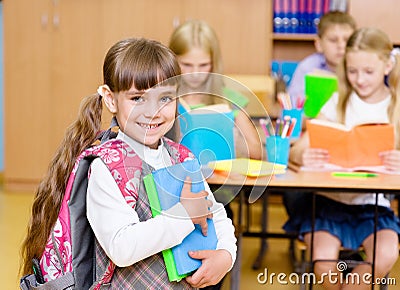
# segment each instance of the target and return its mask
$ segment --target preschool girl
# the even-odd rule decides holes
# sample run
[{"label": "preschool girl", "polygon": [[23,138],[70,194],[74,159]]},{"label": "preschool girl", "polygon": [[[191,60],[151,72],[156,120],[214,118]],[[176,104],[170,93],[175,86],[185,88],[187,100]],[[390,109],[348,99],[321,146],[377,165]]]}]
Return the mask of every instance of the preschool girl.
[{"label": "preschool girl", "polygon": [[[173,78],[180,74],[180,68],[173,52],[159,42],[138,38],[132,38],[119,41],[110,48],[105,58],[103,68],[104,85],[100,86],[98,93],[83,99],[78,118],[68,129],[66,135],[51,164],[48,172],[37,190],[27,235],[23,245],[23,274],[31,273],[31,258],[41,258],[41,266],[45,273],[49,270],[42,256],[48,238],[56,220],[66,187],[67,179],[78,156],[95,142],[101,129],[102,102],[112,114],[119,128],[117,136],[98,146],[100,150],[107,150],[115,143],[114,149],[123,151],[131,157],[137,156],[135,164],[124,164],[126,173],[130,177],[122,193],[119,184],[121,180],[116,177],[107,165],[119,155],[110,154],[94,160],[91,164],[87,192],[87,218],[95,235],[96,267],[96,279],[101,280],[100,274],[107,273],[112,268],[110,289],[186,289],[199,288],[218,283],[232,267],[236,257],[236,240],[232,223],[227,217],[223,205],[216,202],[206,182],[206,190],[196,194],[190,192],[190,186],[184,186],[181,196],[182,201],[153,219],[143,183],[143,176],[152,171],[194,158],[193,154],[186,148],[164,137],[165,133],[173,126],[177,112],[176,82]],[[203,261],[201,267],[192,275],[178,282],[169,282],[161,251],[179,244],[194,228],[194,224],[201,225],[203,233],[207,234],[206,218],[213,218],[218,239],[217,250],[189,252],[190,257]]]}]

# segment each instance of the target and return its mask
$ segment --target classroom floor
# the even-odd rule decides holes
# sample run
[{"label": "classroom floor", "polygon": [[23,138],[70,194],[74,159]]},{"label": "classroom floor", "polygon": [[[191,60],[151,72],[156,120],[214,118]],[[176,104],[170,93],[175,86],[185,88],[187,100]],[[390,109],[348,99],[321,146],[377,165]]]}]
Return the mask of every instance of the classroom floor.
[{"label": "classroom floor", "polygon": [[[26,226],[30,213],[31,206],[33,199],[33,193],[29,192],[6,192],[0,188],[0,230],[1,234],[0,243],[0,255],[2,262],[0,265],[0,278],[1,284],[0,289],[12,290],[19,289],[18,284],[19,250],[21,242],[25,233]],[[284,273],[289,274],[293,271],[288,253],[289,241],[285,239],[268,239],[268,250],[264,258],[261,268],[258,270],[253,270],[252,265],[258,251],[260,243],[259,238],[244,238],[243,241],[241,274],[240,281],[240,289],[248,289],[255,290],[259,289],[282,290],[300,289],[299,285],[287,285],[279,284],[276,279],[272,283],[259,283],[257,277],[262,273]],[[280,230],[283,223],[286,219],[286,213],[278,197],[271,201],[269,208],[269,229],[275,231]],[[389,276],[398,279],[398,284],[400,284],[400,260],[398,261]],[[252,212],[255,221],[260,214],[260,206],[256,203]],[[230,285],[229,276],[224,279],[223,290],[228,290]],[[400,289],[400,286],[390,286],[389,289]],[[317,286],[312,289],[322,289]],[[235,203],[232,208],[235,210]]]}]

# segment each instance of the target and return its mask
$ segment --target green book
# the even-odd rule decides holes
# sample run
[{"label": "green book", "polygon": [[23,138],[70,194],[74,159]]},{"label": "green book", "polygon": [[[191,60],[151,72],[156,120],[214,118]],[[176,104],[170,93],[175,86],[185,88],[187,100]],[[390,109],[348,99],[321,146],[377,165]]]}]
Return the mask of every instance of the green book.
[{"label": "green book", "polygon": [[[158,198],[157,189],[153,176],[150,174],[144,177],[144,182],[149,200],[150,205],[153,217],[161,214],[161,207],[160,202]],[[167,272],[169,281],[174,281],[178,282],[190,274],[179,275],[177,271],[176,264],[173,256],[172,249],[167,249],[162,251],[163,258],[166,265]]]},{"label": "green book", "polygon": [[223,88],[223,93],[225,97],[227,97],[228,100],[235,105],[240,108],[243,108],[247,106],[249,102],[249,99],[245,96],[239,92],[230,88],[226,87]]},{"label": "green book", "polygon": [[305,76],[305,94],[304,113],[307,117],[311,118],[315,118],[319,113],[325,103],[329,100],[333,93],[337,91],[337,79],[335,75],[327,74],[318,74],[312,73]]}]

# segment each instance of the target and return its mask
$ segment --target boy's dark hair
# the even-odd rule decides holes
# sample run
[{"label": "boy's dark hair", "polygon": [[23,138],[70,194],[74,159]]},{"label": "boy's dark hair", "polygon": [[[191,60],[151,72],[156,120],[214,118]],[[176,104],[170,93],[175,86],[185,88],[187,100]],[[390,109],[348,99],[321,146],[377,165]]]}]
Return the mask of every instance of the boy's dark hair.
[{"label": "boy's dark hair", "polygon": [[354,19],[350,14],[340,11],[329,11],[329,12],[323,15],[320,19],[320,21],[318,25],[318,36],[321,37],[325,34],[326,30],[333,25],[337,24],[342,25],[347,25],[356,30],[356,23]]}]

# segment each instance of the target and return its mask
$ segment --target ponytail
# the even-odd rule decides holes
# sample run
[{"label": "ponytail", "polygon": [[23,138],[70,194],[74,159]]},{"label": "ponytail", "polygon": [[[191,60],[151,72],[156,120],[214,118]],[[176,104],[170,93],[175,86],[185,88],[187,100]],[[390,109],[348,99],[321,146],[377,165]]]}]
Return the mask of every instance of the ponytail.
[{"label": "ponytail", "polygon": [[92,145],[101,129],[102,103],[101,95],[95,94],[83,99],[80,106],[78,117],[67,129],[66,133],[55,155],[49,165],[47,173],[39,185],[36,192],[32,208],[32,212],[30,221],[28,225],[27,234],[21,249],[22,263],[20,267],[21,274],[24,275],[32,272],[32,259],[36,257],[40,259],[51,231],[55,225],[64,195],[68,179],[73,168],[76,159],[80,154],[84,150]]}]

